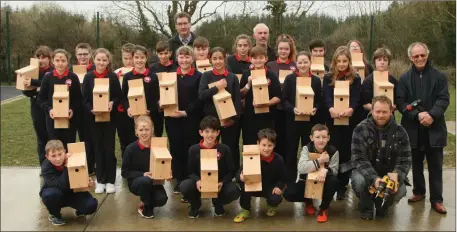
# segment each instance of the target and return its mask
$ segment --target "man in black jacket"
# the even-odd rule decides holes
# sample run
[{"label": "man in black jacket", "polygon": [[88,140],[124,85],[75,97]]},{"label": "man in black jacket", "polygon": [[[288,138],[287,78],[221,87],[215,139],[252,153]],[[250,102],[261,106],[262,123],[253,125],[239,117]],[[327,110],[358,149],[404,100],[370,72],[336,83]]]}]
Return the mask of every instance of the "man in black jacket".
[{"label": "man in black jacket", "polygon": [[[415,42],[409,46],[408,51],[409,58],[413,64],[410,70],[403,74],[400,78],[396,95],[398,109],[403,115],[401,123],[408,133],[411,142],[412,154],[413,188],[413,196],[408,199],[409,202],[418,202],[425,198],[426,189],[423,168],[424,155],[427,160],[429,173],[430,201],[433,209],[439,213],[445,214],[446,210],[443,204],[443,199],[442,195],[443,187],[442,175],[443,153],[443,147],[447,145],[447,131],[444,114],[449,104],[449,99],[448,84],[445,75],[433,67],[428,60],[429,51],[426,45],[420,42]],[[417,100],[422,100],[421,107],[412,107],[409,104]]]},{"label": "man in black jacket", "polygon": [[268,45],[269,39],[269,29],[267,25],[263,23],[258,23],[253,29],[253,37],[256,41],[255,45],[259,45],[263,47],[268,50],[267,51],[268,59],[266,63],[271,61],[275,61],[277,57],[275,51]]},{"label": "man in black jacket", "polygon": [[172,55],[170,60],[177,61],[176,55],[176,51],[179,47],[189,45],[189,46],[193,46],[193,42],[196,37],[196,35],[190,31],[192,25],[191,22],[191,17],[188,13],[184,12],[181,12],[176,14],[174,18],[175,26],[176,29],[178,33],[168,41],[170,44]]},{"label": "man in black jacket", "polygon": [[[369,220],[373,219],[373,207],[376,206],[376,217],[383,217],[387,216],[387,209],[394,201],[398,201],[406,195],[406,187],[404,183],[411,166],[411,149],[410,144],[406,130],[402,126],[398,125],[392,116],[393,105],[391,100],[385,96],[378,96],[373,98],[372,103],[373,107],[372,112],[367,118],[357,125],[352,136],[351,153],[351,163],[354,168],[351,178],[351,185],[359,200],[360,218]],[[380,184],[383,176],[391,172],[398,173],[398,178],[397,183],[398,189],[393,195],[393,199],[387,198],[387,204],[383,204],[383,199],[373,197],[368,190],[373,185],[377,188]]]}]

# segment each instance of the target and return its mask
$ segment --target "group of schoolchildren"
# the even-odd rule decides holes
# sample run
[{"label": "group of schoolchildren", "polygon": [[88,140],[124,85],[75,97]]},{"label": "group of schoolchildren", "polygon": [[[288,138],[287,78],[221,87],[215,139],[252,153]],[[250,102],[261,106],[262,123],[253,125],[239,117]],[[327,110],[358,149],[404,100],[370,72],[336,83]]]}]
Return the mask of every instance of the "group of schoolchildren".
[{"label": "group of schoolchildren", "polygon": [[[351,52],[363,52],[362,44],[355,40],[336,49],[323,78],[313,75],[310,68],[312,56],[325,56],[325,43],[321,40],[313,40],[309,45],[309,51],[297,52],[293,38],[288,35],[280,35],[276,41],[277,60],[268,60],[267,49],[260,46],[252,46],[250,37],[244,34],[236,37],[233,55],[227,57],[223,47],[210,48],[207,38],[197,37],[193,42],[193,47],[185,46],[178,48],[173,58],[169,43],[165,41],[159,42],[155,48],[160,61],[148,66],[148,50],[141,45],[125,44],[122,48],[122,61],[125,68],[133,68],[124,74],[121,67],[113,72],[113,56],[107,49],[99,48],[93,52],[87,43],[78,44],[75,50],[79,65],[86,65],[87,71],[82,84],[69,65],[70,54],[62,49],[52,50],[45,46],[39,47],[35,55],[40,61],[40,78],[25,84],[41,88],[23,92],[31,99],[31,112],[37,137],[39,158],[44,182],[40,195],[49,212],[49,220],[55,225],[64,225],[65,221],[60,214],[60,208],[67,206],[74,208],[77,217],[95,213],[98,202],[89,192],[74,192],[70,189],[66,164],[70,153],[66,153],[68,143],[76,142],[76,132],[85,144],[89,173],[96,175],[97,182],[90,181],[90,186],[95,186],[95,194],[116,193],[115,182],[116,176],[115,137],[116,129],[119,138],[122,155],[122,177],[127,180],[129,190],[140,197],[139,214],[145,218],[154,218],[154,208],[165,205],[168,198],[164,187],[154,181],[149,169],[151,137],[162,137],[165,126],[172,158],[172,175],[177,181],[172,193],[182,195],[182,203],[190,203],[189,218],[198,218],[201,205],[200,149],[217,149],[219,190],[218,197],[212,200],[215,216],[223,216],[225,211],[223,206],[238,199],[242,210],[235,218],[234,222],[242,222],[250,216],[251,197],[264,197],[267,202],[267,216],[274,216],[283,198],[291,202],[305,202],[305,212],[310,215],[317,215],[317,222],[326,222],[328,218],[327,211],[335,193],[339,201],[345,199],[351,168],[350,161],[351,155],[350,148],[352,133],[356,125],[363,120],[371,109],[371,100],[373,96],[373,69],[365,59],[367,78],[362,82],[351,62]],[[258,144],[261,160],[262,192],[244,192],[243,166],[240,162],[239,140],[242,135],[243,145]],[[178,108],[171,116],[165,117],[160,105],[159,78],[160,72],[177,72]],[[69,115],[70,121],[68,129],[54,129],[53,96],[55,83],[68,85],[70,106]],[[93,90],[95,78],[109,78],[109,108],[111,121],[107,122],[95,122],[95,115],[100,114],[93,111]],[[262,106],[254,104],[253,98],[251,70],[264,70],[268,82],[269,112],[256,114],[255,109]],[[133,116],[128,102],[129,80],[142,79],[147,107],[147,115]],[[301,112],[296,106],[296,93],[297,77],[309,77],[315,95],[312,112]],[[324,186],[322,200],[316,209],[312,200],[304,197],[306,174],[317,171]],[[229,92],[237,114],[231,118],[219,120],[212,96],[224,89]],[[334,110],[333,93],[336,80],[348,80],[350,84],[350,107],[342,112]],[[392,56],[388,49],[380,48],[374,52],[373,62],[376,70],[387,71]],[[197,70],[196,60],[210,60],[213,69],[202,73]],[[333,125],[333,118],[349,117],[350,122],[347,126]],[[280,70],[293,70],[281,84],[278,76]],[[296,121],[295,116],[310,115],[311,121]],[[310,160],[309,153],[320,153],[318,160]],[[303,148],[297,162],[298,147],[300,142]],[[395,78],[389,76],[389,81],[396,83]]]}]

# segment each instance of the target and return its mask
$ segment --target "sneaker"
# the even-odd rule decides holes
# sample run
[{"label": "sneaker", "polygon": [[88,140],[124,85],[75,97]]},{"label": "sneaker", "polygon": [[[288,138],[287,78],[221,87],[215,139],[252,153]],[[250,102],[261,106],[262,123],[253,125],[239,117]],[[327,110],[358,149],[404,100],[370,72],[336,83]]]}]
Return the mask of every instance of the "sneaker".
[{"label": "sneaker", "polygon": [[53,215],[49,214],[48,219],[52,224],[53,225],[58,226],[62,226],[66,224],[66,221],[61,217],[57,217]]},{"label": "sneaker", "polygon": [[266,215],[272,217],[270,216],[274,216],[276,213],[276,207],[271,206],[267,205],[267,210]]},{"label": "sneaker", "polygon": [[199,209],[195,209],[191,207],[190,208],[188,215],[188,218],[193,219],[195,219],[199,217]]},{"label": "sneaker", "polygon": [[96,185],[95,192],[96,194],[100,194],[104,193],[105,189],[105,184],[97,183]]},{"label": "sneaker", "polygon": [[248,218],[250,217],[250,211],[246,210],[243,209],[234,219],[234,222],[238,223],[243,222]]},{"label": "sneaker", "polygon": [[180,190],[180,183],[177,183],[173,190],[173,194],[180,194],[181,193]]},{"label": "sneaker", "polygon": [[144,203],[142,202],[140,202],[138,206],[138,208],[144,208]]},{"label": "sneaker", "polygon": [[308,215],[315,215],[316,210],[315,209],[314,205],[311,203],[306,203],[306,207],[305,210]]},{"label": "sneaker", "polygon": [[327,210],[321,210],[323,209],[319,210],[317,218],[317,222],[322,223],[327,222],[328,220]]},{"label": "sneaker", "polygon": [[182,204],[183,203],[189,203],[188,199],[187,199],[183,197],[181,199]]},{"label": "sneaker", "polygon": [[76,210],[75,209],[74,213],[77,218],[81,217],[85,217],[86,215]]},{"label": "sneaker", "polygon": [[215,216],[221,217],[219,216],[224,216],[226,212],[223,207],[222,205],[216,205],[214,206],[214,210]]},{"label": "sneaker", "polygon": [[364,212],[360,212],[360,218],[364,219],[365,220],[373,220],[374,218],[373,211],[368,211]]},{"label": "sneaker", "polygon": [[114,193],[116,192],[115,185],[110,183],[106,184],[106,192],[109,193]]},{"label": "sneaker", "polygon": [[346,197],[346,189],[344,189],[346,188],[342,189],[338,191],[337,190],[337,195],[336,199],[339,200],[344,200]]},{"label": "sneaker", "polygon": [[151,219],[154,218],[154,213],[153,209],[146,210],[146,208],[142,207],[143,208],[138,208],[138,212],[141,216],[142,217],[147,219]]}]

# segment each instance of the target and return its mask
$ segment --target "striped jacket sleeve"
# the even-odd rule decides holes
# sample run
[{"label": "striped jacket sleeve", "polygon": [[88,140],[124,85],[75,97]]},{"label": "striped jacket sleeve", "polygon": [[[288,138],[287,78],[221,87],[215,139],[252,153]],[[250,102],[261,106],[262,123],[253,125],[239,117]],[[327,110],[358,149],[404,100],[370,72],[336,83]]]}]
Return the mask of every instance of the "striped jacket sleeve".
[{"label": "striped jacket sleeve", "polygon": [[396,163],[394,167],[394,172],[398,172],[398,180],[401,184],[404,181],[411,167],[412,163],[412,156],[409,138],[407,133],[405,129],[403,127],[399,126],[396,130],[400,130],[400,136],[398,136],[400,140],[397,152],[398,156],[397,156],[395,161]]},{"label": "striped jacket sleeve", "polygon": [[375,181],[378,176],[369,159],[367,154],[369,154],[368,149],[367,138],[366,138],[369,134],[365,126],[361,122],[354,130],[352,138],[351,149],[351,162],[355,169],[357,169],[365,178],[366,183],[370,185]]}]

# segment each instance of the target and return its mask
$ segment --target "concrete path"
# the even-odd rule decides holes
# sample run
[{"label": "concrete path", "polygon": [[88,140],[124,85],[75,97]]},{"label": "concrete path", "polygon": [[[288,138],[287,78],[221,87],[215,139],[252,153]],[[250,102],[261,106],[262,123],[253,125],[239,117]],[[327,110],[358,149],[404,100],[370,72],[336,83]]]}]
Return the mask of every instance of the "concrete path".
[{"label": "concrete path", "polygon": [[[215,217],[209,200],[204,200],[199,219],[187,219],[188,205],[180,202],[180,195],[172,194],[172,183],[166,181],[165,185],[169,199],[166,205],[155,210],[155,219],[142,219],[136,211],[140,199],[129,192],[126,181],[121,178],[119,170],[116,183],[117,193],[108,195],[102,194],[93,195],[99,200],[99,208],[95,215],[76,219],[71,208],[63,208],[62,213],[68,224],[62,227],[52,226],[48,220],[48,212],[41,202],[38,194],[42,180],[38,175],[39,168],[25,168],[1,167],[1,230],[36,230],[55,231],[59,230],[86,231],[136,230],[161,231],[168,230],[189,231],[187,230],[200,231],[234,230],[241,231],[253,230],[257,231],[320,230],[326,231],[333,230],[341,231],[345,230],[360,231],[364,230],[397,231],[415,230],[436,231],[455,231],[456,227],[455,222],[456,213],[455,206],[455,169],[447,169],[443,172],[444,182],[444,199],[448,211],[448,215],[441,215],[430,209],[430,204],[428,198],[424,201],[408,205],[406,198],[402,199],[398,204],[392,207],[388,218],[382,220],[366,221],[360,219],[357,209],[358,200],[351,191],[345,201],[333,201],[329,213],[329,221],[323,224],[317,223],[316,217],[305,215],[302,203],[290,203],[285,201],[278,207],[276,216],[268,218],[265,214],[266,208],[265,199],[253,198],[252,203],[252,217],[240,224],[233,223],[233,219],[240,210],[238,201],[232,203],[225,207],[227,215],[223,217]],[[412,194],[409,186],[407,197]],[[428,172],[424,173],[428,183]]]},{"label": "concrete path", "polygon": [[22,93],[19,89],[18,91],[15,86],[0,86],[0,93],[1,91],[0,97],[2,102],[7,99],[13,98],[18,96],[22,95]]},{"label": "concrete path", "polygon": [[456,134],[456,122],[454,121],[446,121],[446,124],[448,132],[454,135]]}]

